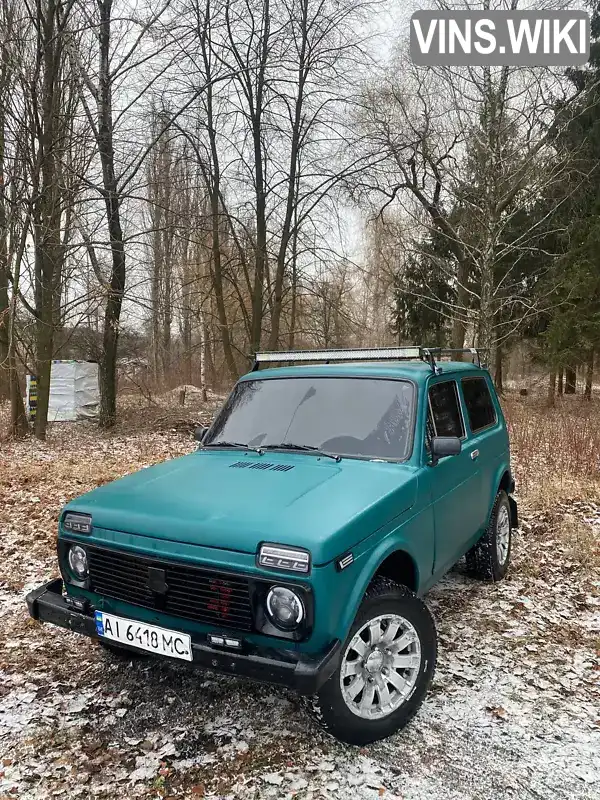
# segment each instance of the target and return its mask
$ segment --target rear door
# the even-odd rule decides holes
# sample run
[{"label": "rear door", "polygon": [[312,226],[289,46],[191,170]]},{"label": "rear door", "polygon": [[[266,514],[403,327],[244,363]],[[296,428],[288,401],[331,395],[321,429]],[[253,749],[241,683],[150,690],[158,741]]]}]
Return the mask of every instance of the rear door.
[{"label": "rear door", "polygon": [[480,495],[480,476],[477,458],[472,458],[472,443],[468,441],[459,396],[456,380],[442,380],[430,385],[428,396],[428,407],[426,451],[430,452],[430,441],[433,436],[456,436],[462,440],[462,450],[458,455],[441,458],[435,466],[429,467],[435,525],[435,551],[434,572],[441,572],[451,567],[465,551],[468,543],[478,530],[481,504]]},{"label": "rear door", "polygon": [[484,375],[461,378],[461,389],[472,455],[478,463],[481,476],[481,486],[479,497],[478,528],[482,528],[487,525],[489,515],[497,488],[495,484],[498,470],[501,461],[506,459],[508,447],[508,439],[502,415],[495,392],[490,383],[491,377]]}]

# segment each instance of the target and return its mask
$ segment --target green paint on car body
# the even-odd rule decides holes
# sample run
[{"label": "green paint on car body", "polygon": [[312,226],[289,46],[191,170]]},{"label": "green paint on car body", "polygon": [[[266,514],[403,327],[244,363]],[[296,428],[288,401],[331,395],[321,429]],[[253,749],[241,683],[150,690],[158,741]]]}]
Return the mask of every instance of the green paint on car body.
[{"label": "green paint on car body", "polygon": [[[364,662],[348,661],[348,653],[356,643],[356,626],[372,603],[377,616],[381,601],[409,616],[419,628],[415,635],[429,654],[419,666],[419,703],[431,679],[435,660],[435,628],[420,597],[465,554],[484,577],[501,578],[509,564],[485,561],[494,551],[498,503],[504,519],[517,524],[507,427],[488,371],[470,362],[423,363],[390,360],[271,368],[242,375],[195,452],[133,473],[72,500],[59,515],[58,557],[62,577],[28,593],[27,602],[31,616],[107,642],[104,630],[121,631],[117,647],[132,647],[175,658],[172,642],[197,666],[293,687],[302,694],[327,693],[330,725],[342,739],[356,743],[372,741],[402,726],[404,702],[396,709],[397,723],[366,723],[349,733],[329,705],[347,668],[369,687],[377,679],[381,696],[367,688],[364,697],[376,705],[397,686],[405,685],[403,667],[385,683],[394,652],[369,639]],[[406,618],[398,616],[394,627],[372,628],[390,636]],[[405,664],[420,656],[407,653],[397,659]],[[351,706],[356,690],[343,683]],[[152,642],[161,642],[168,651],[153,650]],[[370,670],[388,664],[375,678]]]},{"label": "green paint on car body", "polygon": [[[412,564],[411,588],[421,595],[473,545],[485,529],[500,482],[510,474],[508,438],[503,415],[487,371],[465,362],[444,362],[438,375],[425,363],[379,363],[325,364],[267,369],[242,376],[238,382],[330,378],[409,381],[415,388],[415,405],[409,457],[400,461],[342,456],[340,462],[308,452],[202,448],[192,454],[153,466],[100,487],[70,502],[62,512],[74,511],[93,516],[92,537],[76,537],[60,528],[59,537],[160,558],[230,570],[276,582],[282,573],[257,566],[256,555],[263,541],[310,550],[312,565],[310,576],[287,576],[310,585],[314,593],[314,621],[310,635],[304,642],[277,641],[277,647],[317,650],[333,639],[344,639],[369,582],[385,560],[398,551],[406,555],[405,564]],[[431,466],[425,442],[428,391],[436,382],[455,381],[465,427],[461,453]],[[483,377],[493,400],[497,422],[480,434],[470,432],[461,387],[461,378]],[[107,607],[171,626],[173,617],[105,598]],[[354,559],[345,571],[336,570],[334,560],[351,551]],[[212,626],[185,620],[185,630],[208,631]],[[67,591],[95,598],[94,592],[67,583]],[[477,443],[481,453],[475,465],[470,452]],[[264,464],[282,465],[282,469],[254,468]],[[264,643],[270,637],[255,633],[255,639]]]}]

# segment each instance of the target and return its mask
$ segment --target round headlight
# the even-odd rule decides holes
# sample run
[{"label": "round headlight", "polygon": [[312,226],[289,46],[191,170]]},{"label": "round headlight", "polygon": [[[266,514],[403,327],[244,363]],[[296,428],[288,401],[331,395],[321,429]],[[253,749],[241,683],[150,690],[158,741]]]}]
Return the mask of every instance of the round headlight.
[{"label": "round headlight", "polygon": [[70,549],[68,555],[68,560],[69,566],[75,576],[82,580],[86,578],[88,574],[88,564],[86,551],[80,545],[73,545]]},{"label": "round headlight", "polygon": [[305,617],[305,612],[303,602],[297,593],[286,587],[274,586],[269,590],[266,601],[266,607],[269,618],[275,626],[285,631],[289,631],[298,627]]}]

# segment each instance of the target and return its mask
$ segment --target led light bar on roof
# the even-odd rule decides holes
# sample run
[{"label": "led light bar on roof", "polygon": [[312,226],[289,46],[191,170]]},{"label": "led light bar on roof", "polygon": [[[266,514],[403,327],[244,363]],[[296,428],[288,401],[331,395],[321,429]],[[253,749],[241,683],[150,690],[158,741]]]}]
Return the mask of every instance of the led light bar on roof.
[{"label": "led light bar on roof", "polygon": [[295,362],[317,362],[379,360],[417,359],[423,358],[422,348],[414,346],[412,347],[400,347],[353,349],[305,350],[282,352],[269,352],[257,353],[255,357],[256,364]]}]

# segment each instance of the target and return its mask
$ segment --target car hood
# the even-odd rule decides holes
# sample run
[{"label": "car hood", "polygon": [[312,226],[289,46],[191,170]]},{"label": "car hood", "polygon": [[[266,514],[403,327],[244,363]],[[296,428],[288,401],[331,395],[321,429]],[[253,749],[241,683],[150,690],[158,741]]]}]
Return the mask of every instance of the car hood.
[{"label": "car hood", "polygon": [[200,450],[192,454],[144,469],[96,489],[69,503],[67,509],[92,514],[94,527],[168,540],[251,553],[265,540],[310,549],[314,564],[325,564],[415,504],[417,479],[415,468],[402,464],[346,459],[339,461],[296,453],[268,453],[261,456],[252,452]]}]

